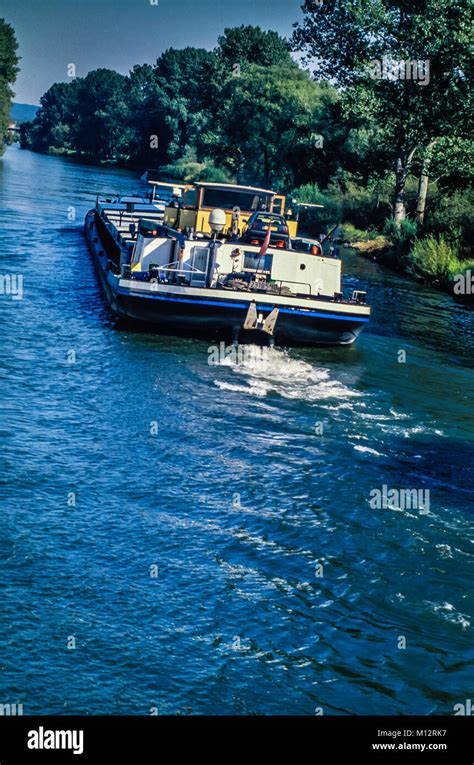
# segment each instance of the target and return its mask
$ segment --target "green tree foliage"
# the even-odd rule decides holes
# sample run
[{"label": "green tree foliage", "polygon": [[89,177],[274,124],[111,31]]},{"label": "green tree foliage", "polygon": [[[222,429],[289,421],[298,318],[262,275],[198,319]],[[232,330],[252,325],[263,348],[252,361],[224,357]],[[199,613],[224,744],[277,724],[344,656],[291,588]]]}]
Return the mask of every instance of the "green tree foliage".
[{"label": "green tree foliage", "polygon": [[[296,32],[293,42],[315,64],[308,72],[292,59],[288,42],[276,33],[249,26],[226,29],[214,51],[192,48],[165,50],[154,64],[135,65],[127,77],[103,68],[66,83],[56,83],[45,93],[35,120],[23,127],[22,145],[42,152],[75,152],[94,161],[114,161],[138,167],[159,167],[166,175],[187,180],[233,181],[274,187],[303,201],[322,203],[325,209],[301,213],[302,225],[315,233],[336,222],[346,222],[359,229],[383,231],[387,217],[397,210],[391,238],[402,254],[398,239],[411,227],[404,214],[418,219],[417,237],[432,233],[446,238],[464,254],[474,226],[473,216],[464,201],[472,191],[472,143],[469,139],[467,77],[470,61],[467,49],[467,0],[326,0],[321,4],[308,0],[304,6],[305,19]],[[373,77],[375,64],[386,58],[402,61],[429,61],[429,82]]]},{"label": "green tree foliage", "polygon": [[41,107],[37,113],[35,120],[22,126],[22,145],[30,145],[38,151],[48,151],[52,149],[72,149],[73,144],[71,132],[78,118],[78,83],[75,79],[72,83],[57,83],[50,87],[42,97],[40,101]]},{"label": "green tree foliage", "polygon": [[236,64],[242,68],[250,64],[254,64],[262,66],[281,66],[293,68],[297,67],[290,54],[291,47],[288,41],[283,38],[275,31],[264,31],[259,27],[243,25],[235,28],[226,28],[223,35],[218,38],[219,47],[218,54],[225,63],[226,67],[235,73],[239,72]]},{"label": "green tree foliage", "polygon": [[[300,71],[291,58],[289,43],[276,33],[263,31],[258,27],[243,26],[235,29],[226,29],[215,52],[190,47],[180,50],[169,48],[153,64],[136,65],[127,78],[104,68],[89,73],[87,77],[53,85],[41,100],[41,108],[34,122],[23,128],[22,145],[41,151],[73,150],[98,160],[109,159],[156,167],[179,161],[193,150],[199,163],[207,159],[212,163],[218,157],[208,154],[221,145],[220,117],[229,85],[235,84],[235,63],[244,71],[254,65],[284,67],[294,75]],[[213,175],[227,176],[228,170],[209,169]]]},{"label": "green tree foliage", "polygon": [[316,84],[307,73],[299,69],[279,66],[263,66],[251,64],[240,75],[229,79],[222,90],[219,111],[210,127],[210,132],[202,134],[202,149],[212,155],[218,163],[226,167],[241,180],[283,188],[306,182],[314,173],[318,174],[317,161],[328,170],[328,152],[321,135],[321,128],[329,109],[337,98],[335,91]]},{"label": "green tree foliage", "polygon": [[155,103],[157,112],[162,115],[167,131],[167,153],[170,159],[175,159],[184,153],[187,147],[198,145],[200,133],[206,128],[217,103],[222,80],[222,67],[215,53],[201,49],[187,48],[182,50],[169,49],[158,59],[154,71],[157,87],[157,91]]},{"label": "green tree foliage", "polygon": [[[129,154],[132,162],[146,166],[153,166],[160,165],[169,159],[167,148],[171,141],[171,133],[166,121],[167,115],[160,102],[158,84],[156,80],[154,66],[147,64],[134,66],[130,73],[127,82],[128,105],[130,114],[129,125],[131,130],[129,148]],[[155,147],[154,136],[156,136],[157,146]]]},{"label": "green tree foliage", "polygon": [[128,103],[127,78],[112,70],[99,69],[89,73],[85,78],[75,78],[69,83],[55,83],[41,98],[41,107],[32,123],[26,123],[22,128],[22,145],[40,151],[50,152],[67,151],[76,151],[91,159],[98,160],[128,158],[129,145],[132,135],[129,126],[130,112]]},{"label": "green tree foliage", "polygon": [[19,59],[16,52],[18,47],[14,31],[12,27],[2,18],[0,21],[0,155],[3,154],[5,144],[8,138],[8,125],[10,116],[11,102],[14,95],[12,88],[17,76]]},{"label": "green tree foliage", "polygon": [[[311,59],[318,58],[317,75],[329,77],[343,89],[348,112],[373,133],[370,148],[385,167],[395,172],[394,203],[394,217],[398,226],[405,216],[405,187],[416,152],[425,149],[437,138],[449,136],[460,137],[468,130],[469,98],[468,77],[472,61],[469,43],[471,0],[326,0],[321,4],[306,0],[303,7],[305,19],[295,32],[293,44]],[[410,73],[407,77],[406,61],[410,63]],[[424,62],[417,64],[416,75],[413,69],[414,62]]]},{"label": "green tree foliage", "polygon": [[86,155],[101,159],[113,159],[127,157],[130,137],[128,125],[129,117],[127,86],[127,81],[125,77],[112,70],[102,68],[91,72],[77,83],[77,104],[78,118],[73,130],[75,148]]}]

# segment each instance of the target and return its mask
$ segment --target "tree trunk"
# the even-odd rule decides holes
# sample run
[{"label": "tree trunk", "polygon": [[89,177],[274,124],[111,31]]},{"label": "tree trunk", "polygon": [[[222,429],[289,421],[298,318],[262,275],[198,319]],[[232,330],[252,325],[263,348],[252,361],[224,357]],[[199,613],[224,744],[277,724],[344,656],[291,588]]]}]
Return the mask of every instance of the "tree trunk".
[{"label": "tree trunk", "polygon": [[406,210],[405,191],[406,183],[410,170],[413,157],[417,147],[414,147],[406,157],[399,155],[397,160],[395,192],[393,211],[393,219],[397,228],[400,228],[401,224],[406,219]]},{"label": "tree trunk", "polygon": [[422,165],[419,183],[416,214],[416,220],[417,224],[422,225],[424,224],[426,208],[426,202],[429,184],[429,175],[431,159],[431,150],[434,146],[436,142],[436,139],[430,143],[426,149],[425,156]]},{"label": "tree trunk", "polygon": [[419,183],[416,217],[417,224],[422,226],[424,223],[426,207],[426,201],[429,183],[429,162],[425,159],[423,162]]},{"label": "tree trunk", "polygon": [[405,220],[406,214],[405,193],[405,189],[407,174],[402,159],[399,157],[397,161],[395,195],[394,201],[393,216],[394,222],[397,228],[400,228],[402,221]]}]

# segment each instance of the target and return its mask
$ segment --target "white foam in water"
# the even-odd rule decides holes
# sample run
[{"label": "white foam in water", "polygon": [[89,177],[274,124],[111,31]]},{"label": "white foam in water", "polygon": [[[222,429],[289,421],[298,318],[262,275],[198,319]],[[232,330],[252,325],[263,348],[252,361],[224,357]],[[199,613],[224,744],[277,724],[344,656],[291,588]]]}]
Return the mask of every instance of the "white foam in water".
[{"label": "white foam in water", "polygon": [[409,439],[412,435],[417,435],[421,434],[426,435],[436,435],[440,437],[445,437],[446,435],[444,431],[440,429],[432,427],[430,424],[418,424],[411,427],[406,427],[395,425],[386,426],[382,425],[379,426],[382,432],[389,433],[393,435],[399,435]]},{"label": "white foam in water", "polygon": [[382,453],[372,448],[359,445],[354,445],[354,450],[364,453],[368,453],[377,456],[384,456]]},{"label": "white foam in water", "polygon": [[260,385],[256,384],[249,387],[248,386],[229,383],[217,380],[213,381],[217,387],[222,390],[226,390],[234,392],[238,392],[247,393],[259,397],[265,397],[268,391],[268,386],[263,383]]},{"label": "white foam in water", "polygon": [[406,413],[401,413],[397,412],[393,409],[390,409],[390,415],[395,419],[405,419],[409,418],[410,415]]},{"label": "white foam in water", "polygon": [[[376,436],[376,442],[369,445],[353,445],[356,452],[371,454],[375,457],[386,456],[378,448],[386,435],[407,438],[420,435],[433,435],[444,438],[444,431],[435,427],[433,421],[421,422],[408,412],[401,412],[389,407],[377,412],[364,411],[369,394],[363,394],[354,388],[349,387],[339,380],[332,378],[328,369],[314,366],[301,359],[293,358],[286,350],[263,348],[252,346],[240,346],[237,352],[224,353],[215,367],[225,367],[242,379],[233,381],[226,379],[215,379],[214,383],[219,389],[262,398],[273,392],[287,399],[319,403],[330,412],[340,413],[344,418],[346,414],[351,418],[351,432],[358,420],[362,429]],[[357,407],[353,400],[357,397]]]},{"label": "white foam in water", "polygon": [[458,625],[464,630],[468,629],[471,625],[470,619],[469,615],[460,612],[451,604],[447,602],[441,603],[435,603],[428,601],[424,601],[426,605],[430,606],[434,612],[453,624]]},{"label": "white foam in water", "polygon": [[276,349],[259,349],[255,348],[253,352],[244,353],[238,361],[231,356],[225,358],[217,365],[231,368],[235,374],[246,377],[247,385],[218,380],[214,380],[215,385],[221,389],[245,393],[259,397],[263,397],[272,391],[285,398],[311,401],[315,401],[323,399],[356,397],[362,395],[357,391],[349,388],[338,380],[331,379],[328,369],[315,367],[303,360],[292,358],[287,351]]}]

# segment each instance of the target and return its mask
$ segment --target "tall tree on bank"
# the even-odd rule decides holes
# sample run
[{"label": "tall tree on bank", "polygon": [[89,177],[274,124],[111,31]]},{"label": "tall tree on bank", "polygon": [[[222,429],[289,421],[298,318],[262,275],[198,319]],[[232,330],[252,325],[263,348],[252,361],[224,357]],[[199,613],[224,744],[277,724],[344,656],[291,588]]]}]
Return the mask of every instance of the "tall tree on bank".
[{"label": "tall tree on bank", "polygon": [[238,73],[238,67],[242,68],[249,64],[254,64],[262,66],[288,66],[296,69],[296,64],[291,57],[291,44],[276,32],[271,30],[265,31],[258,26],[244,25],[239,27],[226,28],[223,35],[219,36],[217,53],[226,64],[233,71],[234,75]]},{"label": "tall tree on bank", "polygon": [[8,125],[10,117],[11,103],[14,94],[11,87],[15,81],[19,70],[18,66],[19,59],[16,53],[18,46],[13,28],[2,18],[0,21],[0,155],[3,154],[6,141],[8,137]]},{"label": "tall tree on bank", "polygon": [[40,100],[40,107],[33,122],[23,123],[20,127],[20,140],[22,148],[31,146],[37,151],[71,150],[75,137],[73,130],[78,120],[78,93],[79,79],[75,79],[68,83],[62,82],[53,84],[43,95]]},{"label": "tall tree on bank", "polygon": [[[471,13],[470,0],[326,0],[322,3],[312,0],[305,0],[303,10],[305,18],[297,27],[293,39],[294,48],[305,53],[308,59],[317,59],[317,76],[333,80],[342,91],[351,116],[358,114],[361,121],[373,126],[378,136],[374,151],[385,155],[395,174],[395,186],[393,196],[393,216],[399,227],[406,215],[405,192],[406,184],[416,152],[420,152],[424,161],[424,179],[420,184],[420,196],[426,193],[431,151],[438,140],[445,137],[461,137],[468,129],[469,107],[469,73],[472,61],[469,45]],[[419,200],[419,217],[425,205]]]},{"label": "tall tree on bank", "polygon": [[71,127],[75,148],[84,155],[101,160],[127,157],[130,138],[128,125],[129,117],[127,78],[113,70],[100,68],[88,73],[86,77],[79,79],[77,83],[72,82],[71,86],[76,88],[77,106],[77,123]]},{"label": "tall tree on bank", "polygon": [[40,99],[41,106],[32,122],[24,123],[21,127],[21,147],[49,153],[61,153],[71,151],[76,151],[92,160],[128,159],[132,140],[132,131],[129,125],[130,119],[128,79],[115,71],[102,68],[93,71],[83,78],[75,78],[68,82],[54,83]]},{"label": "tall tree on bank", "polygon": [[[238,76],[230,77],[222,89],[215,118],[201,137],[201,152],[232,173],[239,181],[280,188],[292,188],[315,178],[322,183],[327,183],[329,175],[338,168],[332,145],[335,141],[324,143],[321,135],[323,127],[328,138],[328,118],[335,108],[338,97],[335,89],[314,82],[306,72],[295,67],[248,64]],[[334,134],[334,125],[329,127]]]}]

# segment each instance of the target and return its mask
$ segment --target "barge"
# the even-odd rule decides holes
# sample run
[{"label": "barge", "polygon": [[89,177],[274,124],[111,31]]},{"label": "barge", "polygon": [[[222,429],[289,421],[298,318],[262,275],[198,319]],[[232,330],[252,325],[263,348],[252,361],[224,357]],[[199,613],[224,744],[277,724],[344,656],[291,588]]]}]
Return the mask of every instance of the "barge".
[{"label": "barge", "polygon": [[285,199],[268,190],[227,184],[195,183],[175,187],[172,199],[163,204],[153,189],[149,197],[97,196],[95,208],[86,213],[85,234],[110,310],[119,318],[136,322],[157,331],[232,342],[289,345],[344,345],[353,343],[370,318],[365,292],[354,291],[349,298],[344,297],[341,286],[341,259],[325,255],[321,242],[297,239],[297,223],[290,208],[285,216]]}]

